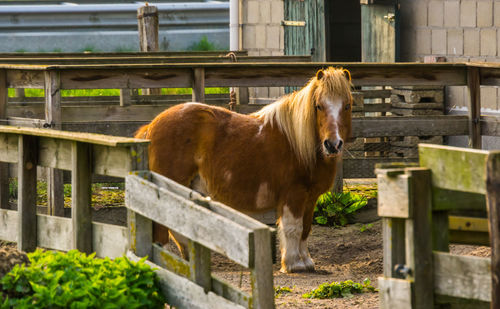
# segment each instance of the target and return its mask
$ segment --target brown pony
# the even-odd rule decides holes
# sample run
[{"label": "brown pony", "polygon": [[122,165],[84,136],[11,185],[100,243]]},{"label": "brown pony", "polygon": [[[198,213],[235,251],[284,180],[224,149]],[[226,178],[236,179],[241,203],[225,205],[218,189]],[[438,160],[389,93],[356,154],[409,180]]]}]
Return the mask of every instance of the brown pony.
[{"label": "brown pony", "polygon": [[329,190],[333,185],[336,169],[336,161],[340,159],[342,146],[351,133],[351,106],[352,102],[350,76],[348,70],[331,68],[319,71],[302,90],[288,95],[250,115],[243,115],[220,108],[197,103],[186,103],[169,108],[157,116],[150,124],[143,127],[136,133],[136,137],[151,139],[149,154],[150,169],[209,196],[214,199],[245,213],[264,212],[277,207],[281,252],[281,272],[314,271],[314,265],[307,248],[307,238],[310,233],[315,203],[319,195]]}]

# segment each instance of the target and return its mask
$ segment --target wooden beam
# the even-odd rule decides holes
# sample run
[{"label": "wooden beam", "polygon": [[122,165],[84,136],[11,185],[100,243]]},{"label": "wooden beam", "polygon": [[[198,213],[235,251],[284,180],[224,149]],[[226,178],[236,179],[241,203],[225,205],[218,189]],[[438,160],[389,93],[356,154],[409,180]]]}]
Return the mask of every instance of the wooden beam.
[{"label": "wooden beam", "polygon": [[378,279],[378,284],[380,299],[380,309],[405,308],[413,308],[412,303],[412,298],[414,298],[412,293],[413,287],[412,288],[413,283],[409,280],[396,279],[392,278],[380,277]]},{"label": "wooden beam", "polygon": [[250,279],[253,283],[252,288],[253,308],[260,309],[274,308],[274,297],[272,260],[271,235],[269,228],[266,227],[261,229],[257,229],[253,231],[253,238],[254,258],[252,268],[251,267]]},{"label": "wooden beam", "polygon": [[72,142],[72,212],[73,234],[72,242],[73,248],[85,253],[89,254],[93,252],[92,243],[92,228],[91,195],[91,177],[92,173],[91,169],[92,165],[91,158],[91,147],[88,143]]},{"label": "wooden beam", "polygon": [[411,218],[406,220],[405,224],[406,244],[406,264],[411,270],[408,279],[413,279],[414,300],[415,308],[432,308],[434,304],[433,295],[433,275],[431,270],[433,265],[432,256],[431,215],[432,208],[431,189],[431,170],[426,168],[410,168],[405,172],[411,177],[410,184],[410,192],[409,196],[411,205]]},{"label": "wooden beam", "polygon": [[480,124],[481,130],[481,135],[486,136],[500,136],[500,117],[496,116],[483,116],[485,115],[481,116]]},{"label": "wooden beam", "polygon": [[152,183],[144,181],[139,177],[134,175],[128,175],[126,179],[126,204],[129,209],[145,217],[154,218],[156,222],[174,230],[192,240],[197,242],[210,249],[225,255],[234,261],[246,267],[251,267],[251,256],[253,245],[251,241],[251,230],[213,212],[172,192],[162,189]]},{"label": "wooden beam", "polygon": [[420,165],[428,168],[432,170],[432,182],[434,186],[444,189],[451,190],[485,194],[486,192],[486,185],[485,181],[486,177],[484,168],[488,152],[486,151],[447,146],[426,144],[420,144],[419,149]]},{"label": "wooden beam", "polygon": [[461,256],[438,252],[433,252],[434,289],[436,294],[443,295],[452,296],[465,299],[487,301],[491,301],[492,291],[491,282],[491,273],[490,271],[491,263],[489,258],[485,258],[469,256]]},{"label": "wooden beam", "polygon": [[[4,162],[0,162],[0,209],[8,209],[9,207],[8,203],[9,199],[9,183],[8,164]],[[6,74],[5,70],[0,70],[0,123],[4,124],[4,122],[7,118],[8,89],[7,88]]]},{"label": "wooden beam", "polygon": [[212,290],[211,263],[211,253],[209,249],[193,241],[188,240],[189,262],[190,268],[191,280],[196,283],[204,289],[206,294],[207,293]]},{"label": "wooden beam", "polygon": [[18,249],[22,251],[29,252],[34,251],[37,247],[37,224],[36,213],[37,183],[37,168],[38,138],[31,136],[19,136],[19,140],[18,179]]},{"label": "wooden beam", "polygon": [[205,101],[205,72],[203,68],[194,68],[193,73],[192,98],[193,102],[199,102],[204,103]]},{"label": "wooden beam", "polygon": [[481,125],[480,118],[481,111],[480,88],[481,83],[479,69],[474,67],[469,67],[467,70],[467,85],[469,93],[469,104],[468,108],[469,126],[469,145],[471,148],[480,149],[482,148]]},{"label": "wooden beam", "polygon": [[385,277],[390,278],[403,278],[403,276],[395,271],[395,267],[397,264],[404,265],[406,260],[405,257],[405,232],[404,228],[405,224],[404,219],[383,217],[382,220],[383,252],[383,272]]},{"label": "wooden beam", "polygon": [[488,209],[489,225],[491,249],[491,274],[492,278],[491,295],[491,308],[500,308],[500,151],[496,151],[489,154],[487,159],[486,174],[486,197]]}]

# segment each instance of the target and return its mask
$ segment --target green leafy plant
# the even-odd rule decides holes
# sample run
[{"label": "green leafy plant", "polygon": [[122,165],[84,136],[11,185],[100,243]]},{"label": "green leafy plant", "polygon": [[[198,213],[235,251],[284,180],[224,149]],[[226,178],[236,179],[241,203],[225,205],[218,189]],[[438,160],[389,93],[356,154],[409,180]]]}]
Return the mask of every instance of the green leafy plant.
[{"label": "green leafy plant", "polygon": [[360,228],[360,232],[364,232],[368,230],[373,227],[373,225],[371,222],[370,224],[362,225]]},{"label": "green leafy plant", "polygon": [[284,286],[285,287],[277,286],[274,288],[275,297],[279,297],[283,295],[283,294],[287,294],[292,292],[292,288]]},{"label": "green leafy plant", "polygon": [[314,210],[314,222],[319,225],[336,226],[343,226],[352,222],[353,216],[356,211],[367,205],[367,199],[361,195],[348,192],[346,193],[337,193],[327,192],[319,197]]},{"label": "green leafy plant", "polygon": [[200,41],[196,42],[198,43],[193,43],[192,45],[188,47],[188,50],[193,51],[209,51],[218,50],[218,48],[214,45],[216,44],[211,43],[206,36],[203,36]]},{"label": "green leafy plant", "polygon": [[317,288],[308,293],[303,294],[302,297],[305,298],[326,299],[327,298],[348,298],[353,297],[353,294],[357,294],[367,292],[374,292],[377,290],[371,285],[371,281],[367,278],[361,283],[356,283],[351,280],[347,280],[342,282],[333,282],[329,284],[327,283],[322,284]]},{"label": "green leafy plant", "polygon": [[152,269],[144,262],[145,258],[138,262],[133,262],[124,257],[113,260],[94,258],[95,254],[87,255],[76,250],[72,250],[67,253],[38,250],[28,255],[31,263],[28,267],[16,265],[11,271],[0,280],[3,295],[0,308],[10,308],[14,307],[29,308],[163,308],[165,301],[161,293],[158,278]]}]

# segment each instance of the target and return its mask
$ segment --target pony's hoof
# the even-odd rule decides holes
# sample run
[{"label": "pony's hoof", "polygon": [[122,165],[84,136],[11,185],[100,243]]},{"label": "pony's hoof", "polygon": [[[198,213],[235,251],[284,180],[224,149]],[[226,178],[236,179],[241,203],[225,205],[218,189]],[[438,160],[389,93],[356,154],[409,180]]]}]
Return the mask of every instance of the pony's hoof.
[{"label": "pony's hoof", "polygon": [[283,273],[292,273],[303,272],[307,271],[307,268],[305,264],[301,261],[291,265],[282,265],[281,269],[279,270]]}]

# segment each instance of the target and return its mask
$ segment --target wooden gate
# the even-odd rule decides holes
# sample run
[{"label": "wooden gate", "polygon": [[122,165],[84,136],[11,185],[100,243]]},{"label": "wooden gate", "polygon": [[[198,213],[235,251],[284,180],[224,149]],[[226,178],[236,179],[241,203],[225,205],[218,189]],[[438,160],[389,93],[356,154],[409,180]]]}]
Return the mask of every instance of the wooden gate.
[{"label": "wooden gate", "polygon": [[326,60],[325,55],[325,33],[324,10],[324,0],[284,0],[284,15],[285,19],[282,23],[284,27],[284,39],[285,55],[312,55],[312,61],[318,62]]}]

